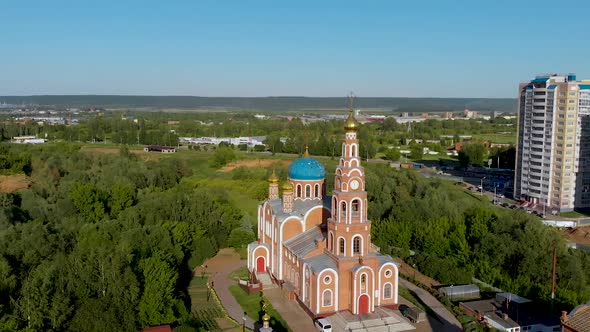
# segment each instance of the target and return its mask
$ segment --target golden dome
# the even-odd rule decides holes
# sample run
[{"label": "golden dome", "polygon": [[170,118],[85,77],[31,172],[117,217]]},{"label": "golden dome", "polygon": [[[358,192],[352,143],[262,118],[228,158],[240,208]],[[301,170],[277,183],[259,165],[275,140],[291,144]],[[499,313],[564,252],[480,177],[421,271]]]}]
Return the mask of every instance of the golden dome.
[{"label": "golden dome", "polygon": [[271,317],[268,315],[269,314],[265,312],[265,313],[262,318],[264,320],[262,321],[269,322]]},{"label": "golden dome", "polygon": [[286,192],[292,192],[293,190],[293,188],[290,182],[287,182],[282,185],[282,188],[285,193]]},{"label": "golden dome", "polygon": [[353,111],[351,110],[347,119],[345,122],[345,124],[344,129],[348,132],[354,132],[358,131],[359,125],[359,124],[356,120],[353,115]]},{"label": "golden dome", "polygon": [[272,183],[273,184],[278,184],[279,182],[279,178],[276,173],[274,169],[273,170],[273,171],[269,178],[268,177],[268,182]]}]

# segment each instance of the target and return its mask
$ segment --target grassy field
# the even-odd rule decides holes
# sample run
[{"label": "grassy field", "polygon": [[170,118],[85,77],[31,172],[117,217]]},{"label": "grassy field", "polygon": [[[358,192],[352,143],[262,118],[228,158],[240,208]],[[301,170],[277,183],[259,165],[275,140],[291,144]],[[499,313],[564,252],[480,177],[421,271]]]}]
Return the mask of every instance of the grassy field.
[{"label": "grassy field", "polygon": [[516,133],[511,133],[513,134],[487,134],[475,135],[473,136],[474,140],[483,141],[489,141],[493,143],[505,143],[516,144],[517,136],[516,138]]},{"label": "grassy field", "polygon": [[291,331],[280,315],[272,306],[268,300],[259,293],[250,295],[237,285],[232,285],[229,289],[231,293],[249,317],[258,322],[262,322],[263,312],[261,308],[261,301],[263,300],[270,305],[269,306],[268,314],[271,316],[270,325],[275,332],[280,332]]}]

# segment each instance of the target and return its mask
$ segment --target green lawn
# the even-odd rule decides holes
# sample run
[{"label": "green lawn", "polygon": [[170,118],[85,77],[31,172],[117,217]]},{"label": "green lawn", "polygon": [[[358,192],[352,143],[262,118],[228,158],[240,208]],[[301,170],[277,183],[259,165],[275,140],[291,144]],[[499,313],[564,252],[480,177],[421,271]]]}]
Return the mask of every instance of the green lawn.
[{"label": "green lawn", "polygon": [[590,212],[584,212],[572,211],[570,212],[566,212],[560,213],[560,216],[566,218],[581,218],[590,217]]},{"label": "green lawn", "polygon": [[291,331],[280,315],[272,306],[272,305],[268,299],[262,296],[261,293],[257,293],[250,295],[239,286],[237,285],[233,285],[229,287],[231,293],[249,317],[258,322],[262,322],[263,312],[261,308],[261,301],[263,300],[267,303],[269,303],[269,308],[268,313],[271,317],[270,324],[274,331],[278,332]]},{"label": "green lawn", "polygon": [[489,141],[493,143],[507,143],[516,144],[517,136],[516,138],[516,133],[512,133],[514,134],[485,134],[475,135],[473,136],[474,140],[483,141]]}]

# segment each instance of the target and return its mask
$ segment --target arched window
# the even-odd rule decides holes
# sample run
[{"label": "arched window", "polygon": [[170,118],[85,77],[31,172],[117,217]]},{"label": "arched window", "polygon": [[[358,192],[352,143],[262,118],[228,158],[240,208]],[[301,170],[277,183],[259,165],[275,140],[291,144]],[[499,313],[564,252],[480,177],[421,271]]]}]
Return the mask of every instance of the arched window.
[{"label": "arched window", "polygon": [[352,145],[352,150],[351,157],[356,157],[356,145]]},{"label": "arched window", "polygon": [[311,196],[311,187],[310,185],[306,185],[306,198],[312,197]]},{"label": "arched window", "polygon": [[329,236],[329,240],[328,244],[329,248],[327,249],[332,250],[333,250],[334,246],[333,240],[334,241],[333,235],[330,231]]},{"label": "arched window", "polygon": [[392,298],[392,285],[389,283],[388,283],[384,285],[383,296],[385,299],[389,299]]},{"label": "arched window", "polygon": [[345,241],[342,237],[339,241],[339,254],[341,255],[345,255]]},{"label": "arched window", "polygon": [[366,291],[367,276],[364,272],[361,276],[361,291]]},{"label": "arched window", "polygon": [[297,197],[300,198],[301,198],[302,190],[301,186],[299,183],[297,186]]},{"label": "arched window", "polygon": [[361,240],[360,236],[356,236],[353,240],[353,254],[361,254]]},{"label": "arched window", "polygon": [[314,197],[317,198],[319,197],[319,184],[316,184],[315,186],[315,190]]},{"label": "arched window", "polygon": [[353,215],[358,215],[358,213],[360,209],[359,204],[360,206],[360,203],[358,199],[354,199],[351,204],[351,208]]},{"label": "arched window", "polygon": [[[341,217],[346,218],[346,202],[344,201],[342,201],[341,204]],[[346,219],[344,220],[346,223]]]},{"label": "arched window", "polygon": [[328,289],[323,291],[323,307],[327,307],[332,306],[332,291]]}]

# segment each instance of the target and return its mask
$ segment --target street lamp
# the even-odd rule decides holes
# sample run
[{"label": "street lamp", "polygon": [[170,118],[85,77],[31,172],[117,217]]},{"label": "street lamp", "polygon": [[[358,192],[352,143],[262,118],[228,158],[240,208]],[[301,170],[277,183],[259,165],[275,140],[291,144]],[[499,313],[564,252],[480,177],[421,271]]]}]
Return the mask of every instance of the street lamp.
[{"label": "street lamp", "polygon": [[246,312],[242,313],[244,314],[242,318],[243,323],[242,328],[242,332],[245,332],[246,318],[247,314]]}]

